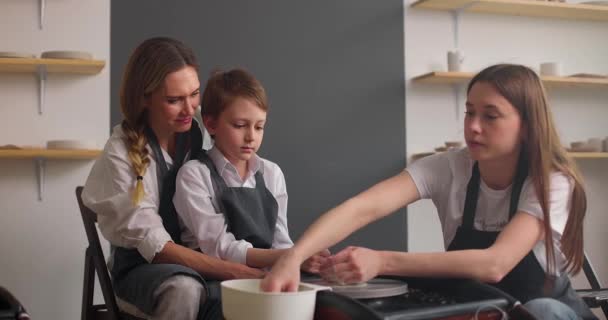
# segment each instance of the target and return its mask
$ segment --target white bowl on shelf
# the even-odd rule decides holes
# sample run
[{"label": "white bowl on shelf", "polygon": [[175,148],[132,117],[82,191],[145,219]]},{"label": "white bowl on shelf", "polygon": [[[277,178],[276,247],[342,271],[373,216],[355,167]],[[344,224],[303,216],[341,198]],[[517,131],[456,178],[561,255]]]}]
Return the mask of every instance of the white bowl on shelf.
[{"label": "white bowl on shelf", "polygon": [[94,141],[82,140],[49,140],[46,144],[47,149],[86,149],[84,150],[96,149],[96,145]]}]

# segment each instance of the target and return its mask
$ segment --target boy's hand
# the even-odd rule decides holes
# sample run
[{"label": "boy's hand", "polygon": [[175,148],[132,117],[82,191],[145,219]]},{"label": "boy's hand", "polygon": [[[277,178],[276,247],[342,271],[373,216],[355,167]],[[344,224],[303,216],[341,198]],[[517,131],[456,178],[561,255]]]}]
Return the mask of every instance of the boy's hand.
[{"label": "boy's hand", "polygon": [[321,268],[321,275],[326,281],[342,284],[350,284],[364,282],[376,277],[380,273],[380,269],[382,261],[378,251],[360,247],[351,246],[346,248],[335,255],[327,259],[328,261]]},{"label": "boy's hand", "polygon": [[331,255],[330,250],[326,249],[319,252],[309,258],[303,262],[301,266],[301,270],[307,272],[315,274],[320,274],[321,266],[327,263],[328,259]]}]

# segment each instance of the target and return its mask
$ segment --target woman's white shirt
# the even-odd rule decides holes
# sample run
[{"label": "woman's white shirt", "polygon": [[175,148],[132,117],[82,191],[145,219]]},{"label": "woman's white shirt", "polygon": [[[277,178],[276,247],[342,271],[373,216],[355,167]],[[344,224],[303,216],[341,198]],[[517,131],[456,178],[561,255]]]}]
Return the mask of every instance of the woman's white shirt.
[{"label": "woman's white shirt", "polygon": [[[219,208],[215,190],[212,183],[210,172],[207,166],[198,160],[191,160],[183,165],[178,172],[174,202],[181,223],[184,227],[181,239],[185,246],[195,249],[200,249],[203,253],[226,260],[245,264],[247,249],[252,248],[252,244],[244,240],[237,240],[233,234],[227,231],[227,225],[223,214]],[[249,170],[245,179],[241,179],[236,168],[229,162],[216,147],[209,149],[208,154],[221,177],[228,187],[239,187],[256,188],[255,174],[259,171],[262,173],[266,186],[278,203],[278,216],[272,245],[272,249],[280,249],[292,247],[293,243],[289,236],[287,221],[287,202],[288,198],[284,176],[279,166],[272,162],[255,155],[249,161]]]},{"label": "woman's white shirt", "polygon": [[[437,208],[444,238],[444,244],[446,249],[452,241],[458,228],[461,224],[468,182],[471,176],[474,162],[469,155],[468,149],[464,148],[457,150],[452,150],[420,159],[414,162],[406,169],[412,178],[422,199],[431,199]],[[553,172],[550,176],[550,190],[549,205],[556,263],[556,274],[559,275],[559,271],[565,264],[565,258],[561,250],[560,242],[568,217],[573,186],[569,178],[560,172]],[[473,228],[483,231],[499,231],[508,223],[511,186],[502,190],[490,189],[481,178],[479,195]],[[531,180],[529,176],[524,182],[518,204],[518,211],[522,211],[543,221],[543,213]],[[544,239],[537,243],[533,249],[536,258],[546,272],[547,266]]]},{"label": "woman's white shirt", "polygon": [[[132,193],[136,183],[136,177],[128,157],[128,150],[124,141],[125,135],[121,127],[118,125],[113,128],[112,134],[105,146],[102,154],[93,166],[85,185],[82,196],[84,204],[97,214],[99,228],[104,237],[114,246],[129,248],[136,248],[147,261],[151,262],[156,254],[161,251],[165,244],[172,239],[164,227],[158,211],[159,203],[159,190],[156,171],[157,162],[149,145],[147,145],[150,162],[143,179],[145,194],[141,202],[135,206],[132,201]],[[173,163],[172,158],[163,150],[165,161],[170,167]]]}]

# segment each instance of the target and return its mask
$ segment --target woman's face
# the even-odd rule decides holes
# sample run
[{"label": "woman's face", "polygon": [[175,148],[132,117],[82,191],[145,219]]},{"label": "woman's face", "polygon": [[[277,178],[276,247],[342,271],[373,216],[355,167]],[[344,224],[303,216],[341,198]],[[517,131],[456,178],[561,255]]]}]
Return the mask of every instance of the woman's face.
[{"label": "woman's face", "polygon": [[520,115],[513,105],[498,92],[493,85],[483,82],[477,82],[472,87],[467,96],[466,109],[464,124],[465,139],[472,158],[477,161],[484,160],[495,160],[518,155],[521,146],[523,134],[522,123]]},{"label": "woman's face", "polygon": [[145,107],[148,111],[148,120],[149,124],[155,132],[157,136],[163,137],[167,137],[177,132],[184,132],[190,130],[193,115],[200,104],[200,84],[197,72],[194,67],[188,66],[166,75],[162,85],[145,99]]},{"label": "woman's face", "polygon": [[237,98],[223,110],[217,118],[205,117],[204,119],[205,126],[209,133],[214,136],[214,144],[233,165],[238,166],[247,162],[257,151],[262,143],[267,113],[251,99],[241,98]]}]

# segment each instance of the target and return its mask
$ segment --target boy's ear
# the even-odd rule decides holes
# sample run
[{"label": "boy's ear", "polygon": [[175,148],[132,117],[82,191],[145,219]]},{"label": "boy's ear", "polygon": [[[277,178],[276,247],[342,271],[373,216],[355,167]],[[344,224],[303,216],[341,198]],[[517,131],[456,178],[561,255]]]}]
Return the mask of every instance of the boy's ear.
[{"label": "boy's ear", "polygon": [[208,116],[202,116],[203,123],[208,133],[212,136],[214,136],[216,131],[217,126],[217,122],[215,118]]}]

